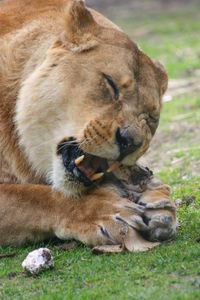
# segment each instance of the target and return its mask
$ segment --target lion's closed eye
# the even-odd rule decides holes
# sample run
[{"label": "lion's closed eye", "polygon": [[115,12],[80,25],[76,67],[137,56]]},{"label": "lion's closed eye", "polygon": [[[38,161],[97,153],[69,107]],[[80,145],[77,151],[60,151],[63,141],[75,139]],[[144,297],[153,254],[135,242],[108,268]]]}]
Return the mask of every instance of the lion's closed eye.
[{"label": "lion's closed eye", "polygon": [[103,76],[105,79],[109,90],[112,97],[112,99],[117,100],[119,99],[119,90],[116,84],[110,75],[104,74],[103,75]]}]

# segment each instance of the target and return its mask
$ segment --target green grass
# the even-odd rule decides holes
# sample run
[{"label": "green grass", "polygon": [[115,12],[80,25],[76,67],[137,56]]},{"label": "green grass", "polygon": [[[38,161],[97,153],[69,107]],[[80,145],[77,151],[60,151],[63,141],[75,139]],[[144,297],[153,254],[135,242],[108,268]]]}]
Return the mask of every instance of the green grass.
[{"label": "green grass", "polygon": [[116,22],[137,42],[144,52],[148,54],[152,58],[161,60],[164,64],[171,78],[174,78],[186,75],[192,75],[194,70],[200,68],[200,49],[199,45],[200,25],[199,18],[200,20],[200,2],[198,6],[191,6],[190,10],[181,10],[181,4],[179,11],[162,12],[137,14],[130,15],[121,19],[116,18]]},{"label": "green grass", "polygon": [[[157,163],[159,176],[172,187],[172,197],[175,201],[177,198],[187,200],[178,213],[180,227],[174,239],[147,253],[125,253],[121,254],[96,256],[92,255],[90,250],[82,245],[70,252],[56,250],[54,243],[34,245],[22,248],[6,247],[0,248],[0,253],[15,252],[16,256],[12,258],[0,259],[0,299],[71,299],[154,299],[158,300],[177,299],[200,300],[200,244],[195,240],[200,234],[200,179],[198,166],[200,166],[200,150],[198,125],[200,128],[200,96],[191,95],[175,99],[164,105],[159,131],[162,137],[162,143],[155,141],[154,156]],[[170,77],[182,76],[194,69],[200,67],[200,50],[199,46],[200,24],[197,20],[198,10],[192,12],[176,13],[163,13],[159,15],[152,15],[130,17],[117,21],[134,38],[132,31],[142,26],[150,30],[148,34],[137,39],[143,50],[151,56],[161,59],[167,66]],[[29,276],[22,271],[21,263],[29,252],[44,245],[52,249],[55,260],[55,266],[53,270],[49,270],[36,277]],[[161,157],[157,156],[161,153]]]}]

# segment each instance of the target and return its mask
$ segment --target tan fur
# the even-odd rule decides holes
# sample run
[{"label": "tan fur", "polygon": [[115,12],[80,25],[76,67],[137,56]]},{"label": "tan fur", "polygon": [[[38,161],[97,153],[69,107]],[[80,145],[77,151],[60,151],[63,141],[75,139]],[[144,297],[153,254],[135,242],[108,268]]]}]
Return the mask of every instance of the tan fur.
[{"label": "tan fur", "polygon": [[[120,229],[122,225],[113,217],[119,212],[127,224],[140,231],[141,216],[134,217],[134,213],[126,208],[127,199],[120,199],[117,192],[110,187],[101,187],[76,200],[71,197],[85,192],[85,187],[69,181],[56,150],[58,144],[61,140],[75,137],[85,152],[114,161],[119,155],[119,149],[115,142],[115,134],[118,127],[128,127],[135,141],[142,146],[136,151],[126,156],[121,163],[125,166],[133,166],[136,161],[148,148],[157,125],[152,123],[150,116],[159,118],[161,106],[161,98],[167,87],[167,76],[163,66],[153,63],[118,27],[97,12],[87,9],[82,1],[74,0],[7,0],[0,3],[0,172],[0,244],[10,244],[38,240],[55,234],[64,239],[71,237],[78,239],[88,244],[102,244],[108,242],[99,230],[100,226],[109,228],[113,242],[121,242]],[[102,77],[104,73],[112,76],[120,91],[119,101],[113,100],[113,92]],[[53,192],[47,185],[55,187]]]}]

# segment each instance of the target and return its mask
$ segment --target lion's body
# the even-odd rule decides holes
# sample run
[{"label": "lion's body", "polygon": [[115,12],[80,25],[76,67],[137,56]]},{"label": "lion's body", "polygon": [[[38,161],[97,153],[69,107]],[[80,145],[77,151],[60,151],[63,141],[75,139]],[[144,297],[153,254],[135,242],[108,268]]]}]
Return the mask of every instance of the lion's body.
[{"label": "lion's body", "polygon": [[[93,109],[93,104],[88,101],[85,109],[81,113],[82,122],[80,119],[80,113],[81,99],[91,94],[91,90],[85,91],[81,84],[85,76],[78,67],[88,65],[88,71],[91,65],[97,64],[105,68],[102,62],[106,61],[106,57],[99,58],[90,53],[100,45],[105,52],[114,56],[120,48],[124,49],[119,60],[128,60],[121,68],[123,86],[129,89],[129,95],[135,95],[131,91],[134,86],[127,66],[131,63],[129,56],[130,49],[137,49],[116,26],[95,11],[90,11],[97,23],[112,30],[108,33],[98,33],[98,25],[91,26],[91,34],[95,39],[83,31],[84,41],[79,37],[75,37],[74,28],[66,34],[69,41],[65,50],[65,27],[69,22],[66,16],[65,6],[74,1],[56,0],[19,0],[11,1],[7,0],[0,3],[0,166],[0,244],[22,243],[28,240],[35,240],[42,239],[47,236],[56,235],[62,238],[74,237],[89,244],[106,243],[100,238],[93,237],[94,233],[90,232],[91,223],[101,223],[101,216],[97,216],[93,213],[86,219],[90,211],[96,210],[98,205],[102,206],[103,211],[112,210],[109,206],[107,196],[102,200],[101,191],[94,191],[94,199],[90,208],[88,197],[92,202],[91,195],[79,199],[79,205],[71,199],[66,199],[58,192],[52,192],[50,186],[41,186],[52,184],[62,191],[65,184],[59,158],[55,158],[56,144],[65,136],[80,136],[80,130],[88,123],[88,115],[93,111],[93,118],[98,115],[102,103]],[[137,50],[137,55],[141,57],[141,68],[145,69],[140,80],[144,85],[139,90],[142,96],[147,88],[147,94],[151,93],[157,102],[153,103],[146,100],[146,107],[159,113],[160,105],[160,98],[165,88],[153,77],[166,76],[161,73],[157,76],[152,62]],[[102,132],[104,140],[109,139],[109,144],[113,139],[112,132],[114,111],[109,109],[103,112],[110,132]],[[111,151],[118,151],[114,143],[105,153],[98,143],[98,155],[110,159],[116,159],[117,153],[112,158]],[[131,161],[135,161],[148,147],[151,137],[150,133],[145,131],[146,142],[143,147]],[[130,114],[130,110],[124,109],[115,120],[125,126],[124,120],[126,115]],[[69,56],[76,57],[76,68],[72,70],[70,62],[64,63]],[[89,143],[85,147],[84,151],[96,155],[96,150],[90,148]],[[109,69],[114,72],[118,67],[111,62]],[[137,108],[141,116],[144,107],[138,104]],[[70,229],[71,220],[76,220],[77,224]],[[72,85],[73,80],[80,84],[75,89]],[[174,207],[171,203],[173,220],[175,225]],[[90,82],[91,86],[96,84],[94,77]],[[106,40],[106,44],[101,44],[101,39]],[[136,129],[132,129],[133,133],[137,136]],[[88,22],[92,22],[89,12]],[[82,59],[82,51],[87,57]],[[105,194],[112,193],[109,188]],[[116,36],[112,41],[111,33]],[[76,103],[68,99],[77,99]],[[90,26],[83,23],[83,28]],[[67,216],[65,222],[63,214]],[[68,83],[63,83],[69,78]],[[88,231],[87,236],[83,235]]]}]

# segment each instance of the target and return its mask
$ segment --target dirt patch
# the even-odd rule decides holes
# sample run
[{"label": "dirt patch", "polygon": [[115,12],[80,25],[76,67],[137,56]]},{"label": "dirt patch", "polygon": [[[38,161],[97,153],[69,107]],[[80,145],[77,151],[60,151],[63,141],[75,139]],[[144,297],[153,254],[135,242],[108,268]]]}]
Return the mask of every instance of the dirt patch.
[{"label": "dirt patch", "polygon": [[163,99],[165,103],[171,100],[175,97],[180,96],[186,94],[190,95],[194,93],[199,94],[200,92],[200,71],[198,68],[197,70],[193,70],[193,77],[186,78],[180,79],[174,79],[169,81],[169,85],[168,90],[166,94]]},{"label": "dirt patch", "polygon": [[[179,167],[185,163],[185,157],[176,158],[176,154],[181,151],[187,153],[200,139],[200,130],[196,124],[189,123],[187,122],[183,122],[179,125],[171,122],[168,133],[164,132],[159,128],[151,144],[151,146],[146,155],[142,158],[142,162],[146,165],[150,167],[156,172],[164,169],[170,167],[168,166],[175,167]],[[194,163],[192,160],[188,168],[191,172],[191,175],[200,175],[200,160]]]}]

